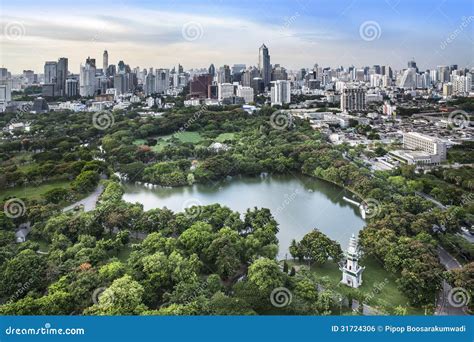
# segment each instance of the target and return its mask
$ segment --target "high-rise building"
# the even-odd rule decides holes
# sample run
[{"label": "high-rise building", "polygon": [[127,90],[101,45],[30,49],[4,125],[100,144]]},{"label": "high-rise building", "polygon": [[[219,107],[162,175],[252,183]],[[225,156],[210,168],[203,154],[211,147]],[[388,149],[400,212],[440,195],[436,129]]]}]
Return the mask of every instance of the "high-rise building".
[{"label": "high-rise building", "polygon": [[47,84],[51,84],[56,83],[57,66],[57,62],[53,61],[46,61],[44,67],[44,83]]},{"label": "high-rise building", "polygon": [[285,80],[277,80],[279,81],[270,82],[272,83],[271,94],[271,105],[281,105],[286,104],[291,102],[291,89],[290,82]]},{"label": "high-rise building", "polygon": [[258,66],[260,73],[261,78],[263,79],[264,85],[266,87],[270,86],[271,79],[271,72],[272,72],[271,68],[269,51],[265,44],[261,44],[263,45],[259,48],[259,59]]},{"label": "high-rise building", "polygon": [[449,66],[438,66],[438,78],[439,82],[444,83],[449,82],[450,80],[450,70]]},{"label": "high-rise building", "polygon": [[345,112],[356,111],[361,111],[365,110],[365,104],[366,106],[365,97],[365,91],[360,88],[347,88],[343,90],[341,96],[341,111]]},{"label": "high-rise building", "polygon": [[79,95],[79,90],[78,83],[79,83],[76,77],[69,77],[66,79],[66,83],[65,94],[67,97],[75,97]]},{"label": "high-rise building", "polygon": [[229,66],[227,65],[223,65],[225,66],[220,67],[217,74],[217,83],[230,83],[231,81],[231,71]]},{"label": "high-rise building", "polygon": [[121,95],[125,93],[126,91],[126,86],[125,82],[126,82],[125,78],[125,74],[121,73],[117,73],[114,77],[114,87],[116,90],[116,95]]},{"label": "high-rise building", "polygon": [[104,74],[109,75],[107,74],[108,70],[108,54],[107,50],[104,50],[103,55],[103,69],[102,69]]},{"label": "high-rise building", "polygon": [[190,82],[190,92],[189,97],[193,98],[200,97],[204,97],[204,98],[208,97],[208,93],[209,87],[212,83],[212,76],[209,74],[204,74],[202,75],[196,75]]},{"label": "high-rise building", "polygon": [[56,96],[65,96],[66,81],[68,74],[68,59],[63,57],[60,57],[57,63],[56,83],[55,92],[56,92]]},{"label": "high-rise building", "polygon": [[413,89],[417,87],[416,76],[417,76],[416,69],[414,68],[409,68],[404,71],[404,72],[400,80],[399,88],[411,88]]},{"label": "high-rise building", "polygon": [[237,92],[236,95],[243,98],[246,104],[253,102],[254,102],[254,90],[252,87],[240,86],[237,88]]},{"label": "high-rise building", "polygon": [[272,71],[271,78],[272,81],[283,80],[287,80],[288,78],[288,76],[285,68],[280,66],[279,64],[276,64]]},{"label": "high-rise building", "polygon": [[214,64],[212,64],[209,66],[208,73],[213,77],[214,77],[216,73],[216,70]]},{"label": "high-rise building", "polygon": [[156,79],[155,77],[156,85],[156,92],[160,94],[165,94],[167,91],[170,85],[170,70],[168,69],[157,69],[155,72]]},{"label": "high-rise building", "polygon": [[146,76],[145,80],[144,91],[147,96],[155,93],[156,92],[156,88],[155,75],[151,74],[153,73],[148,73]]},{"label": "high-rise building", "polygon": [[95,59],[91,59],[88,57],[85,64],[80,66],[80,88],[79,90],[80,96],[85,97],[92,96],[95,94],[96,86],[95,73],[96,75]]},{"label": "high-rise building", "polygon": [[235,95],[235,87],[233,84],[227,83],[219,83],[218,86],[218,97],[219,101],[222,101],[223,99],[231,97]]}]

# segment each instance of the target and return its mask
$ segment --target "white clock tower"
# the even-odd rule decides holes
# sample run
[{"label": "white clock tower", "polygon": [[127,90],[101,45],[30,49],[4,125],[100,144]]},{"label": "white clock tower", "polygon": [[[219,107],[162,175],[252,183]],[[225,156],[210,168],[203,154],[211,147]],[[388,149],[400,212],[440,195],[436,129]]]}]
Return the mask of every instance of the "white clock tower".
[{"label": "white clock tower", "polygon": [[340,269],[343,273],[341,282],[349,286],[354,288],[358,288],[362,283],[362,274],[365,268],[360,266],[358,262],[361,255],[356,237],[353,234],[350,240],[348,249],[345,254],[345,259],[341,264]]}]

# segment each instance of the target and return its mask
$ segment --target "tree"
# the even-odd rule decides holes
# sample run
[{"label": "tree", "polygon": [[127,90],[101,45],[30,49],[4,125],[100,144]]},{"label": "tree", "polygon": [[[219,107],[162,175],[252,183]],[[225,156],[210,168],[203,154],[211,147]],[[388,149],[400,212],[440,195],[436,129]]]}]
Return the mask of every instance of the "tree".
[{"label": "tree", "polygon": [[99,295],[97,304],[88,309],[86,313],[98,315],[137,315],[144,311],[146,308],[142,301],[144,289],[140,284],[128,275],[127,275],[115,280],[110,287],[107,288],[103,293]]},{"label": "tree", "polygon": [[277,262],[266,258],[260,258],[253,263],[249,268],[248,272],[248,276],[249,280],[257,286],[260,291],[264,292],[268,292],[276,288],[281,286],[283,282],[283,275],[281,271]]},{"label": "tree", "polygon": [[[12,259],[9,260],[2,266],[1,271],[2,276],[0,280],[0,292],[2,296],[10,296],[16,293],[19,298],[26,296],[29,291],[42,290],[46,284],[46,263],[42,256],[39,255],[32,250],[28,249],[22,251]],[[25,290],[18,291],[19,288]]]},{"label": "tree", "polygon": [[337,263],[341,258],[343,253],[341,248],[339,244],[335,241],[330,239],[320,231],[315,229],[311,232],[305,235],[301,241],[298,245],[298,249],[304,258],[317,263],[322,264],[331,258]]}]

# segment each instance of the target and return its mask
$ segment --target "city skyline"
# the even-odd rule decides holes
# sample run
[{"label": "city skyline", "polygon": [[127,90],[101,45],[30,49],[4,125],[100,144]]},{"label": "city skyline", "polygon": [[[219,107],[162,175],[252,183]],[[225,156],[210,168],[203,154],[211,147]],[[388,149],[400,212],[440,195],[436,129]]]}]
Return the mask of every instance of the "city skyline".
[{"label": "city skyline", "polygon": [[26,1],[5,6],[1,17],[2,25],[1,43],[4,51],[1,64],[16,74],[25,69],[42,70],[45,62],[63,56],[69,58],[69,71],[76,73],[87,56],[99,59],[104,49],[109,51],[110,65],[122,60],[131,66],[150,67],[170,67],[179,63],[187,68],[207,67],[212,63],[216,65],[244,63],[248,65],[258,65],[258,57],[255,51],[263,42],[271,50],[272,64],[280,64],[293,70],[318,64],[332,67],[353,65],[357,66],[378,64],[391,66],[396,69],[406,68],[406,62],[414,57],[421,69],[454,64],[469,68],[473,65],[472,34],[474,18],[469,12],[470,2],[458,0],[454,6],[443,1],[410,3],[404,0],[395,2],[388,1],[364,6],[365,1],[345,1],[336,5],[322,0],[317,3],[306,1],[297,2],[291,7],[280,2],[272,2],[272,11],[265,10],[268,3],[246,6],[246,1],[220,3],[209,1],[199,5],[185,1],[178,4],[170,0],[158,6],[145,2],[121,2],[115,5],[104,3],[99,7],[87,1],[68,10],[58,1],[47,1],[40,5]]}]

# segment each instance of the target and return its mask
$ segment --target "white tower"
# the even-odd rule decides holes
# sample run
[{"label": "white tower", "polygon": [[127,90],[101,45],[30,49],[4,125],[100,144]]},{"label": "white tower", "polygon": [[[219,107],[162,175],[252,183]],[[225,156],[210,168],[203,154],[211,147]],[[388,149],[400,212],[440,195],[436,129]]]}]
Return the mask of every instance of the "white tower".
[{"label": "white tower", "polygon": [[358,288],[362,283],[362,274],[365,268],[366,267],[361,267],[358,263],[360,256],[360,251],[358,245],[357,239],[353,234],[350,240],[348,249],[345,255],[345,259],[341,264],[340,269],[343,273],[341,282],[349,286],[354,288]]}]

